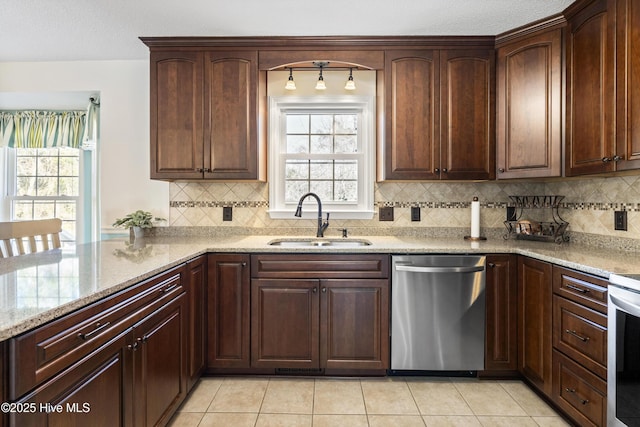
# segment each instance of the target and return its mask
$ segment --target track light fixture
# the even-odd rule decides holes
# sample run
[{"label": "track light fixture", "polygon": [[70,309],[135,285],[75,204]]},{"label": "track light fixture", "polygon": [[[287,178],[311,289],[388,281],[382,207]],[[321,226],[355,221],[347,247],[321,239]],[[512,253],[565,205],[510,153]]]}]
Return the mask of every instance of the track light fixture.
[{"label": "track light fixture", "polygon": [[[312,61],[313,66],[319,69],[319,75],[315,87],[316,90],[326,90],[327,88],[323,75],[323,69],[329,65],[329,61]],[[288,69],[289,73],[288,79],[285,85],[285,90],[296,90],[297,88],[293,76],[293,71],[294,67],[285,67],[285,70]],[[349,67],[349,76],[343,89],[351,91],[356,90],[355,81],[353,75],[353,67]],[[339,72],[348,68],[339,66],[331,69]],[[297,70],[308,70],[308,67],[302,67]]]}]

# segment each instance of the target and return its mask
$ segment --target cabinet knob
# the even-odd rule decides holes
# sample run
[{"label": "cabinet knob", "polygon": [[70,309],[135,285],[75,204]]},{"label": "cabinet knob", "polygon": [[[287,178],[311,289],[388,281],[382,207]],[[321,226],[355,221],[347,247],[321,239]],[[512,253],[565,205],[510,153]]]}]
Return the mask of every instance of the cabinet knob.
[{"label": "cabinet knob", "polygon": [[488,266],[492,268],[494,268],[496,266],[495,263],[490,262],[489,264],[488,262]]},{"label": "cabinet knob", "polygon": [[317,293],[318,290],[317,287],[315,287],[312,289],[313,293]]},{"label": "cabinet knob", "polygon": [[608,157],[603,157],[602,160],[603,163],[607,163],[612,161],[612,159]]},{"label": "cabinet knob", "polygon": [[505,169],[503,168],[499,168],[498,171],[500,173],[504,173],[505,171]]},{"label": "cabinet knob", "polygon": [[625,159],[624,158],[624,157],[617,155],[616,154],[613,158],[613,159],[614,162],[618,162]]},{"label": "cabinet knob", "polygon": [[439,168],[435,168],[434,172],[436,173],[440,173],[440,169]]},{"label": "cabinet knob", "polygon": [[322,293],[326,293],[327,289],[328,288],[324,287],[322,289]]},{"label": "cabinet knob", "polygon": [[200,173],[204,172],[204,169],[202,168],[195,168],[195,171]]},{"label": "cabinet knob", "polygon": [[242,267],[246,267],[247,265],[247,263],[246,262],[242,262],[241,265]]},{"label": "cabinet knob", "polygon": [[448,173],[448,169],[447,168],[443,168],[442,171],[444,173]]}]

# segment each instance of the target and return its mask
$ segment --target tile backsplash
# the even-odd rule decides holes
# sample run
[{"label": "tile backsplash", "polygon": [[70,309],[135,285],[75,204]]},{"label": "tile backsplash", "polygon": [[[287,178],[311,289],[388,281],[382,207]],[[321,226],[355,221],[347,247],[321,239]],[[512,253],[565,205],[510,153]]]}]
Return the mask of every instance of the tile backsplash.
[{"label": "tile backsplash", "polygon": [[[582,233],[626,239],[640,239],[640,175],[622,176],[598,177],[540,182],[536,181],[446,182],[417,182],[375,183],[375,210],[382,206],[394,206],[394,221],[378,221],[377,213],[372,220],[332,220],[330,229],[338,233],[341,228],[375,228],[378,232],[388,234],[401,233],[403,228],[417,229],[468,228],[470,224],[470,202],[475,195],[481,201],[481,227],[484,232],[492,231],[496,234],[506,231],[502,222],[506,219],[506,207],[511,203],[509,195],[561,195],[565,197],[558,212],[564,220],[569,222],[570,233]],[[224,227],[267,228],[274,234],[286,231],[290,235],[292,229],[307,229],[315,227],[315,220],[299,219],[292,216],[291,220],[271,219],[268,213],[268,183],[173,182],[170,186],[170,212],[169,225],[179,227]],[[628,210],[628,231],[614,231],[614,210]],[[421,222],[411,222],[410,206],[421,206]],[[222,210],[224,206],[233,206],[233,221],[222,221]],[[529,214],[525,211],[523,218]]]}]

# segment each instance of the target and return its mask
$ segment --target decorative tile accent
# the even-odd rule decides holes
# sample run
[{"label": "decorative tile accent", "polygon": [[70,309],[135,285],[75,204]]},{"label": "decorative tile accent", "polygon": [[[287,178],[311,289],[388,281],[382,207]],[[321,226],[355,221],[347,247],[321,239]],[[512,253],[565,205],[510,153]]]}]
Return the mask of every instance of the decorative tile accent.
[{"label": "decorative tile accent", "polygon": [[[526,181],[456,182],[392,182],[376,183],[374,188],[375,212],[380,207],[395,207],[395,213],[393,222],[379,222],[376,214],[372,220],[331,220],[331,228],[343,228],[367,230],[373,233],[400,234],[405,230],[424,229],[430,230],[445,229],[461,229],[470,227],[470,203],[473,197],[479,197],[481,208],[481,226],[485,234],[490,229],[496,229],[496,233],[503,233],[507,206],[513,206],[510,195],[564,195],[559,207],[559,215],[570,224],[568,230],[572,239],[580,233],[612,239],[640,239],[640,175],[584,178],[545,182]],[[315,220],[293,218],[282,220],[271,219],[269,215],[268,183],[172,182],[170,186],[170,212],[169,225],[175,227],[222,227],[231,229],[250,228],[254,230],[265,228],[271,233],[289,234],[315,228]],[[613,231],[613,213],[616,209],[628,211],[628,232]],[[233,222],[222,222],[222,209],[226,205],[234,208]],[[421,222],[411,222],[410,208],[415,206],[421,207]],[[524,212],[532,219],[544,213]],[[586,240],[593,243],[592,237]]]}]

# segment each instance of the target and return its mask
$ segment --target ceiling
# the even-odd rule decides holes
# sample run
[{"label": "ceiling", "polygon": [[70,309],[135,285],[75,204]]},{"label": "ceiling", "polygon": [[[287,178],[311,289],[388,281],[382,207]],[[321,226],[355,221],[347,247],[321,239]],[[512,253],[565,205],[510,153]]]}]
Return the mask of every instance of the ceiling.
[{"label": "ceiling", "polygon": [[144,36],[303,36],[348,35],[372,36],[387,35],[495,35],[562,11],[574,0],[317,0],[137,0],[2,0],[0,19],[0,61],[130,60],[148,58],[148,50],[137,37]]}]

